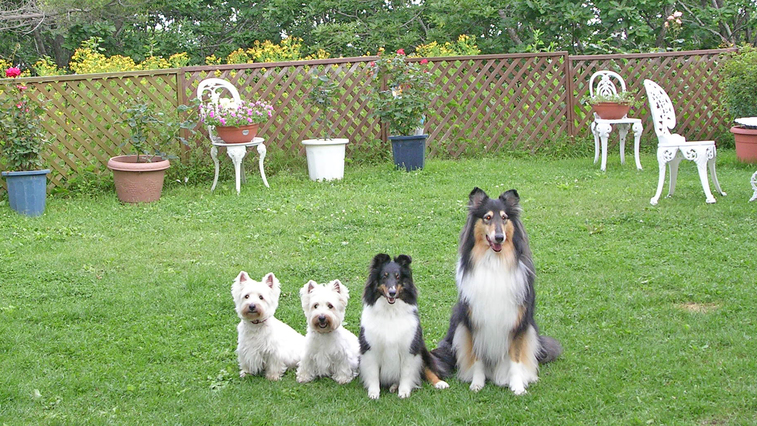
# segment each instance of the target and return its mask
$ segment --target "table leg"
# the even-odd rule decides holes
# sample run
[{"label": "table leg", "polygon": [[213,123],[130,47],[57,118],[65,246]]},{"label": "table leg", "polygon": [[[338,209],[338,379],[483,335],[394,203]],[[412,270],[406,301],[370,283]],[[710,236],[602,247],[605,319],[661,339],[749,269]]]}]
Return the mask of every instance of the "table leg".
[{"label": "table leg", "polygon": [[608,138],[611,131],[613,127],[608,123],[599,123],[596,128],[601,140],[601,152],[602,150],[601,170],[604,171],[606,170],[607,156],[607,152]]},{"label": "table leg", "polygon": [[210,152],[215,168],[215,173],[213,183],[210,191],[214,191],[218,182],[219,174],[218,148],[214,145],[213,145]]},{"label": "table leg", "polygon": [[617,125],[619,136],[619,144],[620,156],[621,164],[625,164],[625,145],[627,134],[628,134],[630,125],[626,123],[622,123]]},{"label": "table leg", "polygon": [[238,196],[240,194],[241,166],[243,160],[245,156],[247,151],[246,146],[227,146],[227,152],[232,161],[234,165],[235,171],[235,185]]},{"label": "table leg", "polygon": [[260,157],[259,160],[259,167],[262,179],[266,187],[269,187],[264,170],[264,159],[266,155],[267,150],[264,144],[262,142],[258,147],[257,149]]}]

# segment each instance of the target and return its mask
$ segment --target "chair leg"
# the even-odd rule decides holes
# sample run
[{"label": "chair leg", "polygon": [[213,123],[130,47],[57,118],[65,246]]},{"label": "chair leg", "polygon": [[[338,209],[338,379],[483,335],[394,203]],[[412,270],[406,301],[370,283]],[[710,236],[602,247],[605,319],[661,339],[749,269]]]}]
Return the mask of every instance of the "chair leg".
[{"label": "chair leg", "polygon": [[672,197],[674,194],[676,186],[678,169],[680,162],[684,159],[677,153],[677,149],[676,152],[675,157],[669,161],[670,174],[670,178],[669,187],[668,197]]},{"label": "chair leg", "polygon": [[607,149],[609,134],[611,133],[612,127],[610,124],[604,122],[597,125],[595,129],[601,141],[602,160],[601,161],[601,170],[604,171],[606,170],[607,156]]},{"label": "chair leg", "polygon": [[214,163],[215,169],[214,179],[211,188],[211,192],[212,190],[213,192],[216,187],[218,181],[219,175],[219,167],[218,152],[218,148],[214,145],[213,145],[210,152],[211,154],[212,159]]},{"label": "chair leg", "polygon": [[711,176],[716,189],[722,196],[726,196],[727,194],[722,190],[717,177],[716,170],[716,157],[714,157],[708,161],[708,164]]},{"label": "chair leg", "polygon": [[666,170],[668,159],[666,159],[666,153],[669,151],[664,148],[658,148],[657,155],[659,170],[658,184],[657,189],[655,195],[651,198],[650,203],[653,205],[657,205],[663,188],[665,177]]},{"label": "chair leg", "polygon": [[710,188],[707,173],[707,164],[709,161],[706,155],[705,149],[699,149],[697,157],[693,160],[696,162],[701,184],[702,184],[703,190],[706,196],[706,203],[715,203],[716,200],[712,194]]}]

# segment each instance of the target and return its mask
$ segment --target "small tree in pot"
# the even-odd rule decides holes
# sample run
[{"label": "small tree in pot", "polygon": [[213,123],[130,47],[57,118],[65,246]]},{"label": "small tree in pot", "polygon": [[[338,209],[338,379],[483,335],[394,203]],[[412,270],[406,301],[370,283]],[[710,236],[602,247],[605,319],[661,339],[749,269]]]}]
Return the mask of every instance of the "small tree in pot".
[{"label": "small tree in pot", "polygon": [[170,165],[169,159],[179,158],[169,152],[181,143],[188,146],[188,142],[182,134],[182,130],[193,134],[197,123],[192,117],[182,120],[178,118],[197,110],[197,100],[193,101],[193,106],[181,105],[176,109],[176,116],[172,118],[155,109],[153,105],[138,100],[125,109],[120,123],[129,128],[129,138],[119,145],[122,149],[130,147],[129,151],[135,153],[112,157],[108,162],[108,167],[113,171],[116,190],[119,200],[126,203],[152,202],[160,198],[164,180],[165,171]]},{"label": "small tree in pot", "polygon": [[335,112],[334,104],[339,93],[338,86],[328,74],[328,67],[323,74],[316,74],[312,76],[310,91],[307,98],[308,103],[316,110],[316,121],[319,122],[322,138],[302,140],[302,143],[306,149],[309,176],[312,181],[343,179],[344,170],[345,146],[350,140],[345,138],[331,138],[334,133],[333,121],[329,119],[329,113]]}]

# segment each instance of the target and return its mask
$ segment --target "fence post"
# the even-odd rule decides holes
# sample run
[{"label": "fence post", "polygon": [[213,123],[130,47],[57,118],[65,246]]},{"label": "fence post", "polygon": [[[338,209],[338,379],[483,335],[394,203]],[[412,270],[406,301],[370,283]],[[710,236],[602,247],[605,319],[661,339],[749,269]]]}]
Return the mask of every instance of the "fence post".
[{"label": "fence post", "polygon": [[566,96],[568,128],[568,134],[572,137],[576,136],[575,119],[575,109],[576,101],[574,98],[574,73],[570,56],[567,51],[564,54],[564,73],[566,80]]}]

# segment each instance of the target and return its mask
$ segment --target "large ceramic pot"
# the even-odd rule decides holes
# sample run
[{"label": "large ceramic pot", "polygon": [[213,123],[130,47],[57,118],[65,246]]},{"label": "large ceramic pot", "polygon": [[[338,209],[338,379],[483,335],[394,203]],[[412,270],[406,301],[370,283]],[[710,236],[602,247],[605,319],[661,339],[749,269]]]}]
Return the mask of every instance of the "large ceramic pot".
[{"label": "large ceramic pot", "polygon": [[602,119],[620,119],[626,116],[630,110],[631,106],[617,103],[607,102],[602,102],[600,103],[592,104],[592,108],[597,115]]},{"label": "large ceramic pot", "polygon": [[219,137],[226,143],[244,143],[251,142],[257,134],[259,127],[259,123],[246,126],[232,127],[216,126],[215,130]]},{"label": "large ceramic pot", "polygon": [[389,136],[392,143],[393,160],[397,168],[403,168],[407,171],[410,171],[423,168],[425,164],[425,149],[427,134],[404,136]]},{"label": "large ceramic pot", "polygon": [[27,216],[38,216],[44,213],[46,202],[47,176],[50,172],[49,168],[44,170],[5,172],[0,173],[6,180],[10,206],[12,210]]},{"label": "large ceramic pot", "polygon": [[747,128],[739,126],[734,126],[729,130],[734,134],[736,153],[738,159],[742,162],[753,163],[757,162],[757,129]]},{"label": "large ceramic pot", "polygon": [[334,139],[315,139],[303,140],[302,143],[305,146],[308,165],[309,178],[314,181],[342,179],[344,174],[345,147],[349,140],[340,138]]},{"label": "large ceramic pot", "polygon": [[[155,201],[160,198],[164,181],[165,170],[170,166],[170,162],[159,157],[152,157],[150,162],[137,162],[137,155],[113,156],[108,162],[108,168],[113,171],[115,187],[119,200],[125,203],[146,203]],[[144,159],[145,155],[140,157]]]}]

